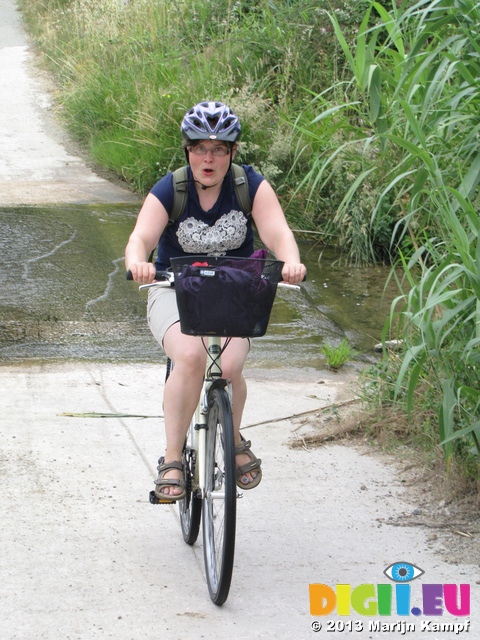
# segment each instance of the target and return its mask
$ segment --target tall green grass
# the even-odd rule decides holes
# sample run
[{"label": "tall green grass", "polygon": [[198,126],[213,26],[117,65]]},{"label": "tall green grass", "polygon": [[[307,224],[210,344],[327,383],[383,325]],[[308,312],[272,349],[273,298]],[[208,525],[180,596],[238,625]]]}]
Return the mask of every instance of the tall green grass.
[{"label": "tall green grass", "polygon": [[[480,246],[479,242],[480,168],[480,4],[472,0],[421,0],[414,5],[398,8],[394,2],[390,11],[374,1],[361,22],[354,48],[348,44],[334,14],[329,15],[346,61],[345,74],[325,92],[316,97],[295,124],[299,133],[299,158],[310,153],[311,165],[302,185],[310,189],[310,201],[334,195],[331,226],[350,244],[350,253],[361,261],[388,254],[393,260],[396,254],[405,277],[398,280],[401,291],[386,326],[385,334],[397,327],[406,348],[396,375],[395,398],[404,398],[410,414],[422,399],[421,390],[426,381],[435,391],[439,438],[448,464],[453,453],[480,455]],[[330,184],[344,180],[343,198]],[[356,227],[364,233],[351,234]]]},{"label": "tall green grass", "polygon": [[[407,2],[398,9],[394,1],[389,12],[379,2],[372,2],[360,24],[355,44],[349,44],[334,13],[328,15],[345,58],[342,74],[328,89],[317,95],[297,119],[298,143],[297,162],[309,167],[298,190],[308,189],[309,212],[314,222],[322,222],[339,238],[339,244],[356,261],[389,260],[396,255],[399,246],[411,245],[411,231],[437,226],[427,190],[441,184],[454,188],[461,183],[475,187],[475,175],[466,176],[474,159],[478,133],[476,117],[478,110],[478,26],[474,24],[478,14],[478,2],[424,1],[411,6]],[[325,211],[330,212],[329,221],[325,221]]]},{"label": "tall green grass", "polygon": [[[330,83],[335,46],[324,10],[331,5],[327,0],[290,0],[286,3],[246,0],[196,0],[190,1],[141,0],[20,0],[20,4],[39,45],[47,55],[58,80],[58,100],[65,118],[75,136],[86,144],[95,160],[123,178],[142,194],[166,171],[181,164],[184,160],[180,147],[179,123],[187,109],[200,100],[219,99],[229,103],[241,118],[243,126],[241,160],[254,164],[280,191],[285,203],[291,202],[288,214],[301,224],[302,198],[289,199],[296,185],[297,176],[288,177],[295,150],[290,122],[292,113],[298,113],[309,100],[310,90],[318,90]],[[340,11],[347,29],[353,31],[355,22],[347,0],[333,0],[333,5]]]}]

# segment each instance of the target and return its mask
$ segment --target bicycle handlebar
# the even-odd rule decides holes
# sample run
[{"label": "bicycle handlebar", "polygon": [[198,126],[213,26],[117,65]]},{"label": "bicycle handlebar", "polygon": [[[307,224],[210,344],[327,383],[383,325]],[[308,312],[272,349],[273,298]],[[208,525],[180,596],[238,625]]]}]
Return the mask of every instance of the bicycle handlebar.
[{"label": "bicycle handlebar", "polygon": [[[171,286],[174,286],[173,273],[168,271],[160,270],[156,270],[155,274],[154,283],[157,282],[169,282]],[[282,280],[278,282],[279,286],[295,288],[301,288],[297,285],[291,285]],[[127,269],[126,276],[127,281],[133,281],[133,277],[131,271]],[[306,282],[306,275],[305,275],[302,282]],[[143,287],[148,287],[153,285],[143,285]]]}]

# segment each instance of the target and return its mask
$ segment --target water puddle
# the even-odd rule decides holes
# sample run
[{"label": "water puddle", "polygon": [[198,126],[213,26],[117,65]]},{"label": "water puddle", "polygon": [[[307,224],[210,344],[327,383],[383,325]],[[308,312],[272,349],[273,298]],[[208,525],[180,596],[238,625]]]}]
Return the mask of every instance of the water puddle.
[{"label": "water puddle", "polygon": [[[123,260],[124,248],[135,222],[137,209],[129,205],[87,206],[72,205],[47,208],[33,207],[4,209],[0,211],[0,362],[9,363],[30,360],[54,360],[77,359],[113,361],[163,361],[162,351],[151,336],[146,323],[146,292],[139,293],[137,286],[126,281]],[[337,344],[345,336],[365,360],[373,358],[373,345],[379,341],[384,320],[388,316],[390,302],[397,293],[395,287],[383,294],[389,269],[382,267],[357,269],[340,265],[333,254],[325,255],[318,261],[319,250],[307,243],[301,245],[302,257],[308,266],[308,281],[299,293],[279,291],[267,335],[256,341],[252,365],[266,367],[325,367],[325,359],[320,350],[323,343]]]}]

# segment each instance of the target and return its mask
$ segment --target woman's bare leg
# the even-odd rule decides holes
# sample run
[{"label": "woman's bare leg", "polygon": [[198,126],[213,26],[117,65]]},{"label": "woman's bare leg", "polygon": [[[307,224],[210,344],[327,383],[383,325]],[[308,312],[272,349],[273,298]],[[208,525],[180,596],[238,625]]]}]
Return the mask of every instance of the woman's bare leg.
[{"label": "woman's bare leg", "polygon": [[[244,338],[233,338],[223,354],[222,355],[222,369],[223,377],[232,380],[232,408],[235,439],[235,445],[241,444],[240,431],[240,427],[244,408],[247,396],[247,386],[243,374],[243,369],[250,347],[249,340]],[[236,462],[237,466],[241,466],[250,462],[250,457],[246,454],[241,454],[236,456]],[[256,477],[256,471],[244,475],[242,480],[246,486]]]},{"label": "woman's bare leg", "polygon": [[[164,414],[167,444],[165,456],[165,463],[181,460],[185,437],[201,391],[207,356],[201,338],[182,334],[178,322],[169,328],[164,337],[164,350],[174,363],[174,367],[166,383],[164,393]],[[233,338],[222,355],[222,373],[224,378],[232,380],[232,409],[235,438],[235,444],[240,444],[240,426],[247,394],[247,385],[242,373],[245,361],[249,351],[249,340],[240,338]],[[247,464],[250,459],[245,453],[235,457],[237,465]],[[179,487],[165,487],[162,492],[173,496],[181,491]],[[165,474],[164,478],[180,478],[180,471],[172,470]],[[254,471],[245,475],[246,485],[254,479],[256,475]]]},{"label": "woman's bare leg", "polygon": [[[187,431],[198,401],[202,386],[206,360],[206,354],[200,338],[186,335],[180,332],[180,326],[177,322],[167,330],[164,339],[164,348],[167,355],[174,363],[173,369],[165,385],[164,394],[164,415],[167,445],[165,455],[165,463],[176,461],[181,461],[183,448]],[[162,492],[173,496],[181,491],[178,487],[165,487]],[[181,473],[175,469],[164,474],[164,478],[175,478],[180,479]]]}]

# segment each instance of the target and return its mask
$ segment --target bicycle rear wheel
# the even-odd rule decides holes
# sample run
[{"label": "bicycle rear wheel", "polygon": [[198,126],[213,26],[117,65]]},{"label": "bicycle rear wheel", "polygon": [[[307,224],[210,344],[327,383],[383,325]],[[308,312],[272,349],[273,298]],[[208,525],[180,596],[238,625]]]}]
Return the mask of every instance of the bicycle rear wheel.
[{"label": "bicycle rear wheel", "polygon": [[182,461],[184,469],[184,478],[186,490],[186,494],[184,500],[178,501],[179,509],[180,523],[184,540],[187,544],[192,545],[196,542],[200,527],[202,504],[201,499],[195,493],[196,488],[192,486],[194,478],[194,473],[196,458],[196,453],[194,445],[194,437],[195,419],[192,419],[184,446],[182,457]]},{"label": "bicycle rear wheel", "polygon": [[235,456],[233,423],[230,403],[226,389],[216,387],[209,393],[209,411],[206,450],[206,484],[203,502],[203,537],[205,569],[210,597],[215,604],[222,605],[227,599],[230,587],[233,569],[235,544],[236,508]]}]

